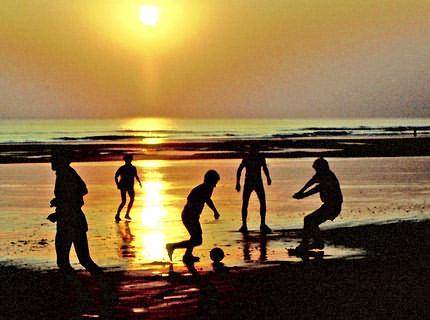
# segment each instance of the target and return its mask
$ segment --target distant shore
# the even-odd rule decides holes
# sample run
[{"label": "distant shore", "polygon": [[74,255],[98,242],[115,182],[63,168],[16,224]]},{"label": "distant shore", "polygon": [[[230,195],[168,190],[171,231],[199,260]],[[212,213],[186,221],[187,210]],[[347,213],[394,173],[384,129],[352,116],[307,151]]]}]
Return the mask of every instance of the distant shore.
[{"label": "distant shore", "polygon": [[[122,271],[107,272],[104,279],[95,279],[82,272],[71,278],[65,278],[57,271],[40,272],[12,267],[0,266],[0,312],[6,319],[55,319],[96,317],[106,319],[230,319],[307,319],[311,318],[326,319],[382,319],[395,318],[422,319],[427,316],[430,283],[428,278],[430,221],[415,222],[411,221],[379,225],[369,225],[324,231],[324,237],[329,243],[339,246],[361,247],[367,251],[367,257],[359,260],[337,259],[311,260],[307,262],[289,263],[278,261],[270,261],[267,267],[246,270],[234,268],[205,273],[163,275],[147,277],[138,272]],[[285,230],[286,236],[291,231]]]},{"label": "distant shore", "polygon": [[51,151],[60,148],[74,151],[74,160],[79,162],[96,161],[108,161],[121,160],[124,153],[132,153],[136,159],[159,160],[218,159],[229,159],[240,158],[249,144],[254,143],[258,145],[267,158],[301,158],[322,156],[327,157],[392,157],[415,156],[430,156],[430,137],[410,137],[369,137],[339,138],[335,137],[323,138],[276,139],[244,140],[216,140],[185,142],[178,141],[155,144],[119,143],[115,142],[105,143],[52,143],[47,144],[23,143],[0,144],[0,163],[38,163],[49,162]]}]

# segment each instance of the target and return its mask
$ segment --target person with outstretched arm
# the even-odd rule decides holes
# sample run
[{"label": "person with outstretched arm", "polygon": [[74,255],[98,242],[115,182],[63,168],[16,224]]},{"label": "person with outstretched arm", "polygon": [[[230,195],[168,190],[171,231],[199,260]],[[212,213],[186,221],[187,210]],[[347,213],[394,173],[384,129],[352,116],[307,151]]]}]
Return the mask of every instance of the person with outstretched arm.
[{"label": "person with outstretched arm", "polygon": [[[314,161],[313,167],[316,172],[314,176],[296,193],[292,197],[296,199],[301,199],[319,193],[321,201],[323,202],[322,206],[318,209],[304,218],[304,223],[302,241],[300,245],[295,249],[299,251],[304,251],[312,249],[324,249],[324,242],[320,234],[319,225],[328,220],[333,220],[340,214],[343,201],[343,197],[339,182],[335,174],[330,170],[328,161],[321,157]],[[312,243],[309,242],[313,239]]]}]

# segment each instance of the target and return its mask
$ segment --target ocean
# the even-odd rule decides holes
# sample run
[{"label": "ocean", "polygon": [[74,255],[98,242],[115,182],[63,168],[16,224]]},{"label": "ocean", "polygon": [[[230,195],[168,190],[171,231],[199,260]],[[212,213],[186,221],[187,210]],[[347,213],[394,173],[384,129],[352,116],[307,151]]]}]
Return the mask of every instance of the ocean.
[{"label": "ocean", "polygon": [[134,143],[138,142],[150,144],[177,141],[186,142],[190,141],[260,139],[296,138],[307,137],[363,137],[386,136],[411,136],[416,129],[419,135],[430,135],[430,119],[423,118],[419,119],[406,118],[400,119],[375,118],[371,119],[187,119],[165,118],[131,118],[129,119],[77,119],[63,120],[59,119],[45,120],[0,120],[0,144],[17,143],[106,143],[113,142]]}]

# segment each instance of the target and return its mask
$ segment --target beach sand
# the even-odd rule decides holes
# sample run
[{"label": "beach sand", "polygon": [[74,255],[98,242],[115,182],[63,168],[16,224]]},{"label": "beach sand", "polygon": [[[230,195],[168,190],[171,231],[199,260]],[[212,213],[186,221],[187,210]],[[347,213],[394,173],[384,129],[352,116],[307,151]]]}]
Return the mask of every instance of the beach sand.
[{"label": "beach sand", "polygon": [[428,290],[430,285],[428,277],[430,222],[399,222],[390,224],[353,227],[324,232],[324,237],[332,243],[339,245],[365,248],[368,254],[365,259],[355,260],[343,259],[302,261],[298,263],[278,262],[264,268],[252,269],[231,268],[210,272],[191,272],[180,275],[174,273],[147,277],[143,271],[114,271],[106,273],[103,279],[94,279],[83,273],[66,278],[56,271],[39,272],[29,269],[25,270],[12,267],[0,267],[0,309],[5,319],[86,319],[90,318],[113,319],[307,319],[311,318],[326,319],[423,319],[427,317],[430,300]]},{"label": "beach sand", "polygon": [[[334,221],[323,225],[327,246],[322,260],[303,262],[300,258],[289,255],[286,249],[297,246],[304,215],[320,206],[318,196],[297,202],[290,197],[313,175],[312,159],[269,159],[268,164],[273,180],[272,186],[266,188],[268,204],[268,223],[276,232],[263,238],[258,232],[258,207],[255,195],[251,199],[249,222],[252,233],[246,238],[236,231],[240,225],[240,195],[234,191],[235,173],[239,161],[235,159],[174,161],[170,160],[134,161],[144,184],[142,189],[136,188],[137,193],[132,222],[114,223],[113,219],[119,200],[119,192],[114,186],[113,175],[122,162],[93,162],[73,163],[74,167],[87,183],[89,191],[84,208],[90,227],[88,234],[91,253],[95,261],[107,270],[107,281],[96,281],[82,271],[78,273],[77,280],[63,279],[56,271],[54,245],[55,225],[46,220],[55,177],[48,164],[6,164],[0,166],[1,186],[0,214],[3,221],[0,232],[2,299],[1,311],[10,318],[61,318],[65,314],[78,318],[94,316],[120,318],[195,318],[200,311],[203,319],[212,317],[241,318],[307,318],[310,314],[329,319],[330,313],[360,318],[376,315],[419,314],[424,311],[428,250],[424,240],[428,236],[429,198],[430,163],[426,157],[405,157],[401,158],[329,158],[330,163],[340,180],[345,198],[342,215]],[[214,193],[213,199],[221,214],[220,221],[215,221],[206,207],[201,218],[205,241],[194,253],[202,258],[191,271],[181,262],[182,252],[175,252],[173,266],[169,265],[164,246],[166,242],[183,240],[188,236],[180,220],[180,213],[188,192],[201,181],[203,173],[210,168],[218,170],[222,178]],[[225,269],[214,273],[208,250],[219,245],[225,252]],[[73,266],[80,270],[72,253]]]}]

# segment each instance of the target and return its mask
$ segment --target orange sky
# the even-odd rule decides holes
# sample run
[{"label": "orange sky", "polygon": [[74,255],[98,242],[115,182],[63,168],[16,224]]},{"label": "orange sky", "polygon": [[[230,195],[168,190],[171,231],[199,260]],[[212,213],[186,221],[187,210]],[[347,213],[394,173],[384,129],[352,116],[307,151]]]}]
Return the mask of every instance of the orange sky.
[{"label": "orange sky", "polygon": [[[106,1],[81,1],[3,0],[0,9],[0,117],[120,117],[143,116],[200,117],[366,117],[386,116],[430,117],[430,2],[421,0],[360,1],[338,0],[245,0]],[[139,19],[139,6],[145,3],[157,4],[161,12],[159,23],[153,27],[143,25]]]}]

